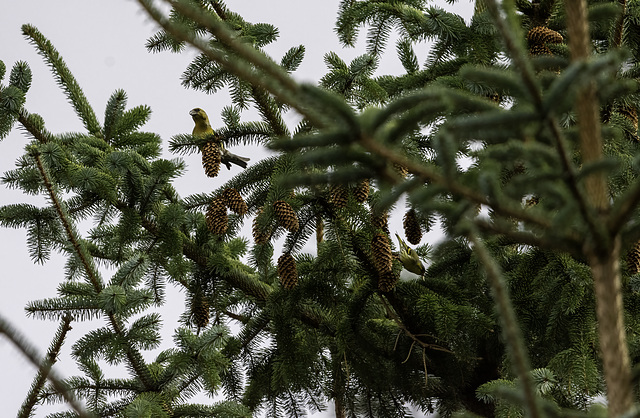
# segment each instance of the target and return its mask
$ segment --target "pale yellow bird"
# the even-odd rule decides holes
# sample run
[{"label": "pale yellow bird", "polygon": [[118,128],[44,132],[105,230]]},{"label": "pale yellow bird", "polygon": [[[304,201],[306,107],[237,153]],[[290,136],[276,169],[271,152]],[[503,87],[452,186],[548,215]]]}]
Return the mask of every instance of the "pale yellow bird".
[{"label": "pale yellow bird", "polygon": [[[214,135],[214,132],[209,121],[209,119],[205,111],[200,108],[194,108],[189,113],[194,121],[195,125],[191,135],[197,138],[204,138],[210,135]],[[221,161],[230,171],[231,167],[231,162],[245,169],[250,158],[239,156],[228,151],[220,141],[220,147]]]}]

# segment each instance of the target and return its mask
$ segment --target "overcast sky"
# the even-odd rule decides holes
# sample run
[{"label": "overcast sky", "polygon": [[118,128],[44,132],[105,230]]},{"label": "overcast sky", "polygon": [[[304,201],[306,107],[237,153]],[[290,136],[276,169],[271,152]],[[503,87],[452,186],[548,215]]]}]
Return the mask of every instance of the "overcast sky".
[{"label": "overcast sky", "polygon": [[[164,139],[164,149],[171,135],[190,132],[193,124],[187,112],[194,107],[202,107],[207,111],[214,125],[219,126],[220,110],[231,102],[225,92],[211,96],[181,87],[179,77],[196,53],[191,51],[178,55],[167,52],[150,55],[143,46],[156,27],[133,0],[81,0],[49,1],[22,0],[4,2],[0,19],[0,58],[7,67],[6,79],[13,64],[18,60],[27,61],[33,73],[33,82],[26,101],[27,111],[42,115],[48,130],[54,133],[83,131],[83,127],[41,58],[21,34],[21,24],[33,24],[53,43],[78,81],[100,121],[104,121],[104,111],[107,100],[116,89],[124,89],[128,96],[127,108],[144,104],[152,108],[152,117],[142,130],[157,133]],[[300,80],[316,82],[326,71],[322,55],[334,50],[347,62],[364,52],[363,43],[356,49],[342,50],[333,31],[339,0],[227,0],[226,5],[250,22],[272,23],[280,29],[280,39],[266,50],[277,60],[291,47],[303,44],[306,48],[305,60],[294,76]],[[59,324],[26,317],[24,309],[27,302],[56,296],[56,286],[64,275],[64,258],[55,253],[46,265],[34,265],[28,255],[24,230],[4,229],[0,230],[0,314],[9,319],[44,354]],[[23,401],[36,371],[4,338],[0,337],[0,402],[3,414],[15,415]],[[181,196],[212,190],[237,172],[224,169],[214,183],[203,175],[199,155],[183,157],[191,169],[176,183]],[[0,173],[13,169],[16,159],[22,154],[26,139],[18,128],[0,143]],[[102,320],[91,324],[74,323],[56,370],[66,376],[75,374],[75,366],[68,356],[71,344],[92,327],[103,326]],[[183,294],[168,288],[169,303],[164,309],[166,343],[171,344],[170,337],[183,307]],[[0,185],[0,205],[25,202],[41,205],[45,202],[41,197],[26,196]],[[380,74],[401,73],[402,69],[391,45],[380,66]],[[469,0],[464,0],[453,8],[440,1],[443,7],[469,18],[473,7]],[[238,147],[231,151],[257,159],[261,156],[259,151]],[[36,416],[52,411],[51,407],[39,407]],[[426,56],[427,45],[422,45],[419,55]]]}]

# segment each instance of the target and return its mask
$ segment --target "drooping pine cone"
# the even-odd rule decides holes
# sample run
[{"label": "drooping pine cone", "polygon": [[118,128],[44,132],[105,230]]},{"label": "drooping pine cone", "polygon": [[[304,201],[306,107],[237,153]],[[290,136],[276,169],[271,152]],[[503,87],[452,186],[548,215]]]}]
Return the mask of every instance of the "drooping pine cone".
[{"label": "drooping pine cone", "polygon": [[628,272],[631,276],[640,272],[640,240],[634,244],[634,246],[627,252],[627,260]]},{"label": "drooping pine cone", "polygon": [[372,211],[371,216],[371,221],[372,225],[375,229],[379,229],[383,231],[388,234],[389,234],[388,223],[388,213],[386,212],[379,214],[381,215],[375,215]]},{"label": "drooping pine cone", "polygon": [[558,44],[563,42],[563,38],[561,34],[553,30],[543,26],[537,26],[528,31],[527,38],[529,45],[529,51],[532,56],[543,55],[551,55],[552,51],[548,48],[547,44]]},{"label": "drooping pine cone", "polygon": [[193,296],[191,307],[191,313],[193,317],[195,325],[200,328],[204,328],[208,325],[210,316],[209,308],[209,304],[207,300],[201,296],[203,295],[198,293]]},{"label": "drooping pine cone", "polygon": [[371,246],[374,264],[375,268],[381,276],[391,271],[392,267],[393,258],[389,239],[387,235],[383,233],[378,233],[373,237]]},{"label": "drooping pine cone", "polygon": [[259,223],[258,219],[263,212],[263,208],[261,208],[256,216],[253,221],[252,228],[252,233],[254,240],[255,244],[264,244],[268,242],[270,238],[270,233],[267,232],[260,229]]},{"label": "drooping pine cone", "polygon": [[296,264],[295,260],[290,253],[285,253],[280,256],[277,263],[278,273],[279,278],[282,285],[286,290],[291,290],[297,285],[298,281],[298,276]]},{"label": "drooping pine cone", "polygon": [[223,192],[222,197],[226,205],[230,210],[239,215],[242,216],[246,214],[248,210],[248,208],[244,200],[237,190],[233,188],[228,188]]},{"label": "drooping pine cone", "polygon": [[343,208],[347,205],[348,199],[348,189],[342,185],[333,185],[330,190],[330,201],[332,205],[336,208]]},{"label": "drooping pine cone", "polygon": [[208,230],[214,234],[223,234],[226,232],[228,225],[228,218],[224,201],[220,198],[214,198],[209,205],[206,214],[206,222]]},{"label": "drooping pine cone", "polygon": [[357,184],[352,190],[354,198],[357,202],[362,203],[366,202],[369,195],[370,184],[368,179],[364,179]]},{"label": "drooping pine cone", "polygon": [[414,209],[409,209],[405,214],[403,220],[403,226],[406,238],[411,244],[416,245],[420,243],[422,237],[422,233],[420,225],[416,213]]},{"label": "drooping pine cone", "polygon": [[400,277],[391,270],[379,275],[378,282],[378,289],[383,292],[389,292],[394,289]]},{"label": "drooping pine cone", "polygon": [[201,148],[202,154],[202,163],[205,173],[209,177],[215,177],[218,175],[220,167],[221,159],[219,144],[216,142],[208,142]]},{"label": "drooping pine cone", "polygon": [[393,163],[393,169],[403,178],[405,178],[408,174],[408,168],[405,166],[397,163]]},{"label": "drooping pine cone", "polygon": [[299,227],[299,222],[296,213],[288,203],[281,200],[279,200],[274,202],[273,206],[275,215],[278,221],[283,227],[291,232],[297,231]]}]

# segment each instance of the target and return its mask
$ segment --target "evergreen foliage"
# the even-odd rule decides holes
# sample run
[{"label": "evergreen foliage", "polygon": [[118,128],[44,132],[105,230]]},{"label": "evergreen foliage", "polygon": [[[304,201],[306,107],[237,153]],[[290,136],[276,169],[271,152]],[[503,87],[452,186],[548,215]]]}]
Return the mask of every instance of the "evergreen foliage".
[{"label": "evergreen foliage", "polygon": [[[276,154],[252,164],[212,192],[181,197],[172,182],[186,169],[183,160],[160,158],[161,137],[141,130],[152,111],[147,105],[127,109],[127,93],[117,89],[108,101],[102,124],[57,50],[36,28],[25,24],[22,31],[46,61],[85,128],[85,132],[56,134],[47,131],[41,118],[24,107],[32,77],[27,63],[17,62],[0,88],[0,139],[18,124],[30,140],[15,168],[2,175],[5,185],[48,197],[46,207],[18,204],[0,207],[0,225],[28,230],[28,249],[33,261],[44,263],[55,250],[69,257],[56,297],[29,303],[27,313],[62,324],[40,369],[20,414],[29,417],[38,401],[68,401],[75,411],[53,416],[299,416],[334,405],[336,417],[406,417],[409,406],[447,416],[602,416],[595,397],[607,395],[610,417],[633,409],[631,370],[640,356],[638,268],[619,269],[640,240],[637,118],[640,12],[635,3],[573,0],[540,2],[477,0],[471,22],[424,1],[349,0],[341,2],[335,29],[341,42],[352,47],[360,30],[366,29],[367,51],[348,64],[332,51],[324,55],[328,70],[317,86],[298,83],[291,75],[304,59],[304,46],[294,46],[279,60],[267,56],[262,49],[279,38],[277,27],[250,23],[218,1],[174,1],[167,17],[149,0],[139,3],[163,28],[147,42],[148,51],[181,53],[189,45],[201,52],[183,73],[182,85],[210,95],[229,87],[233,103],[223,110],[224,125],[214,133],[227,148],[240,143],[268,147]],[[433,249],[427,242],[416,250],[431,261],[423,277],[405,280],[386,216],[404,195],[411,205],[404,232],[415,246],[439,219],[445,238]],[[176,286],[185,292],[186,307],[171,347],[148,363],[142,352],[158,347],[161,316],[148,310],[163,304],[165,286]],[[99,318],[106,323],[73,343],[73,355],[84,375],[44,384],[71,322]],[[393,30],[400,36],[395,49],[406,74],[375,75]],[[167,147],[175,153],[201,152],[202,140],[182,133],[170,139]],[[125,366],[130,377],[114,380],[104,374],[99,362]],[[196,394],[224,395],[224,401],[203,405],[192,401]],[[414,51],[433,40],[427,60],[421,66]],[[294,110],[302,119],[295,128],[286,126],[284,115]],[[259,112],[259,121],[242,121],[242,112],[252,106]],[[252,224],[253,240],[238,236],[243,223]],[[93,227],[82,237],[76,225],[89,219]],[[13,335],[0,319],[0,332]],[[301,251],[315,242],[313,254]],[[110,266],[110,278],[98,266]]]}]

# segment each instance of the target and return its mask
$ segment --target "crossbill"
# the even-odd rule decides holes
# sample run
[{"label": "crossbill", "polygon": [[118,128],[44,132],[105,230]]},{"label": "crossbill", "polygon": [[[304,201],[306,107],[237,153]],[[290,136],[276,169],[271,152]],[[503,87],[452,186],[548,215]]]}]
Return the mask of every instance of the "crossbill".
[{"label": "crossbill", "polygon": [[[206,138],[207,136],[211,136],[215,138],[215,134],[212,128],[208,117],[205,111],[200,108],[194,108],[189,112],[195,124],[192,134],[195,138]],[[251,159],[239,156],[228,151],[221,142],[219,142],[220,148],[221,161],[230,171],[231,167],[231,163],[235,164],[243,168],[247,168],[247,162]]]}]

